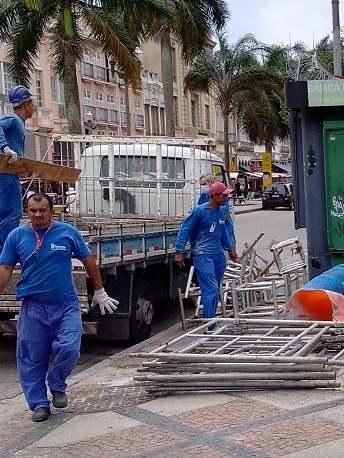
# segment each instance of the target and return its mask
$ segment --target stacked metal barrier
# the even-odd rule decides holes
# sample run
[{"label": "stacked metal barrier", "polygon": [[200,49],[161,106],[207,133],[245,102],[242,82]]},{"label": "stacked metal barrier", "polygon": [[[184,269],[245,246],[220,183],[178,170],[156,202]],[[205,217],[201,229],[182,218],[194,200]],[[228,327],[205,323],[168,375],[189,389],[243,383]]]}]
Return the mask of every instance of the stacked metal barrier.
[{"label": "stacked metal barrier", "polygon": [[[141,370],[150,373],[134,377],[137,385],[143,386],[149,390],[161,392],[248,389],[324,388],[338,388],[342,385],[336,378],[335,366],[344,366],[344,323],[332,322],[320,322],[285,320],[256,320],[246,319],[216,318],[210,321],[205,319],[203,324],[149,353],[139,353],[131,354],[150,360],[143,362]],[[216,331],[208,334],[206,330],[210,324],[216,324]]]}]

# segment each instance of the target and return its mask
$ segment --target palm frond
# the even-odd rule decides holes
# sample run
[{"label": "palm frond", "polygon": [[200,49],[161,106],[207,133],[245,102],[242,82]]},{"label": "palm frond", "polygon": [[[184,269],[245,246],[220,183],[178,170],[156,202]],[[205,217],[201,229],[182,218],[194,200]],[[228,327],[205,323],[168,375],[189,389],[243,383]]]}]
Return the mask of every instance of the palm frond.
[{"label": "palm frond", "polygon": [[[7,55],[9,62],[9,66],[12,77],[17,82],[24,85],[29,85],[31,81],[33,72],[35,68],[35,59],[38,54],[40,44],[44,33],[45,27],[50,18],[56,11],[56,7],[52,2],[43,10],[39,11],[35,11],[23,6],[24,9],[20,9],[21,16],[17,16],[17,20],[6,26],[8,27],[6,41],[8,42],[7,51]],[[0,35],[2,31],[2,25],[0,22]],[[18,8],[15,10],[18,12]],[[9,13],[12,14],[11,10]]]},{"label": "palm frond", "polygon": [[113,16],[106,15],[105,13],[84,8],[83,15],[85,21],[90,30],[91,35],[102,47],[104,52],[111,58],[116,61],[116,64],[119,70],[124,73],[125,80],[135,88],[140,78],[140,64],[134,53],[137,42],[130,39],[122,23]]},{"label": "palm frond", "polygon": [[41,7],[41,1],[39,0],[20,0],[20,2],[24,4],[28,9],[39,11]]}]

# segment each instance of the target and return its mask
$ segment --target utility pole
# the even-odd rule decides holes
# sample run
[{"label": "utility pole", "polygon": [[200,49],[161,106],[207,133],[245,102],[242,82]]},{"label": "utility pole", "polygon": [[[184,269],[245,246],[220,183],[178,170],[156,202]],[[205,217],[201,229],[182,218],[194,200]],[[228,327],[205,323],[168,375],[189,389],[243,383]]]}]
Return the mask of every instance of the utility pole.
[{"label": "utility pole", "polygon": [[334,72],[334,76],[342,76],[341,52],[340,29],[339,6],[339,0],[332,0],[332,9],[333,31],[333,52]]}]

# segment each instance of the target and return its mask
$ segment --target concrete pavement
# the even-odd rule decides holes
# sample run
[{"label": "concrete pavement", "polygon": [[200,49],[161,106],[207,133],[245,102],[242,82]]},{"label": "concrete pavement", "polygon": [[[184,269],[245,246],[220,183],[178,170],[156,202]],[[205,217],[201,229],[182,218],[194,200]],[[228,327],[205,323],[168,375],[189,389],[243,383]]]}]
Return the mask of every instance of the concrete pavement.
[{"label": "concrete pavement", "polygon": [[33,423],[22,396],[1,403],[0,428],[0,457],[43,458],[65,458],[84,457],[107,458],[180,458],[271,457],[306,458],[335,456],[344,458],[344,393],[340,390],[312,390],[242,391],[161,395],[150,394],[140,387],[136,387],[132,379],[141,365],[142,359],[128,357],[131,352],[149,351],[169,341],[183,332],[178,324],[169,329],[134,347],[112,356],[80,374],[70,378],[67,392],[71,400],[65,409],[52,409],[52,416],[44,423]]}]

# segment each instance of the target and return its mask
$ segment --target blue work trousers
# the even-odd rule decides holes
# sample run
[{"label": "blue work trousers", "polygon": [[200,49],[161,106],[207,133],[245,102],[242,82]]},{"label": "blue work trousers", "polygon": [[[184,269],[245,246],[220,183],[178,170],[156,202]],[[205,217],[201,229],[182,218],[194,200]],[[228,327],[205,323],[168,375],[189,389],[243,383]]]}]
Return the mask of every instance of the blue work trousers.
[{"label": "blue work trousers", "polygon": [[[81,315],[78,299],[61,304],[47,304],[28,298],[24,298],[18,321],[17,332],[17,364],[21,383],[24,394],[30,409],[34,411],[41,407],[47,407],[51,404],[47,397],[46,377],[50,390],[64,392],[66,388],[66,379],[71,373],[76,364],[80,354],[80,347],[82,332]],[[48,373],[50,357],[53,353],[54,358],[52,367]]]},{"label": "blue work trousers", "polygon": [[14,229],[19,226],[20,219],[22,215],[22,199],[20,182],[17,176],[12,174],[0,173],[0,254],[1,254],[5,241],[9,233]]},{"label": "blue work trousers", "polygon": [[193,259],[193,264],[195,268],[202,296],[203,312],[203,318],[215,318],[218,303],[219,293],[219,289],[226,266],[226,259],[222,250],[219,251],[213,254],[198,254]]}]

